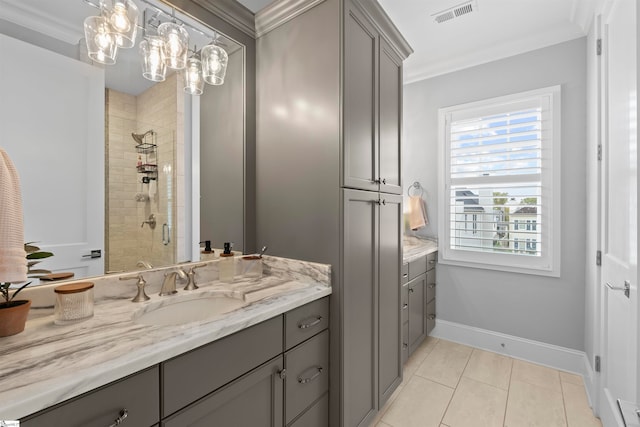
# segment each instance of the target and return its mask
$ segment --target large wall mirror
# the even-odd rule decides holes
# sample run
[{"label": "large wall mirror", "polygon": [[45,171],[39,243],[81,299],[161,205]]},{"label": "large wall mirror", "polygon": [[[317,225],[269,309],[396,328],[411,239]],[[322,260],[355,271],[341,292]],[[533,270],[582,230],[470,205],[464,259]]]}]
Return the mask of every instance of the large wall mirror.
[{"label": "large wall mirror", "polygon": [[[253,196],[253,154],[255,113],[248,106],[253,105],[253,39],[206,9],[189,0],[131,0],[138,10],[137,36],[131,48],[125,48],[127,37],[118,39],[114,62],[108,49],[95,52],[91,43],[86,43],[84,24],[86,17],[101,17],[127,3],[119,0],[59,0],[51,3],[40,0],[0,0],[0,146],[9,154],[20,174],[23,195],[25,239],[55,254],[41,265],[55,273],[71,273],[78,278],[200,260],[200,241],[211,240],[216,248],[227,241],[234,242],[234,250],[254,251],[251,211]],[[212,46],[223,49],[228,59],[223,81],[203,85],[203,94],[194,95],[193,83],[185,82],[185,74],[198,76],[200,64],[190,72],[167,69],[163,77],[157,74],[159,65],[153,55],[155,37],[164,37],[163,43],[178,43],[186,33],[189,56],[203,60],[203,47]],[[174,24],[181,28],[175,36],[162,34],[163,23]],[[100,34],[91,36],[97,44],[105,43]],[[167,57],[161,62],[172,65]]]}]

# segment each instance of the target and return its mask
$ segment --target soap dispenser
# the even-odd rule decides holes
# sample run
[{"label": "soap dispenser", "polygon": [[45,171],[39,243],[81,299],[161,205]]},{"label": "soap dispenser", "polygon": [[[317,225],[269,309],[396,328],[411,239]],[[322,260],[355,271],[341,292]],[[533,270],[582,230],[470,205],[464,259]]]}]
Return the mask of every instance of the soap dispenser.
[{"label": "soap dispenser", "polygon": [[200,243],[200,244],[204,243],[205,245],[204,249],[201,250],[200,260],[210,260],[216,258],[215,251],[212,249],[210,240],[206,240],[201,242]]},{"label": "soap dispenser", "polygon": [[233,244],[229,242],[224,242],[224,251],[220,254],[219,271],[219,280],[223,282],[233,282],[235,274],[235,263],[234,254],[231,250]]}]

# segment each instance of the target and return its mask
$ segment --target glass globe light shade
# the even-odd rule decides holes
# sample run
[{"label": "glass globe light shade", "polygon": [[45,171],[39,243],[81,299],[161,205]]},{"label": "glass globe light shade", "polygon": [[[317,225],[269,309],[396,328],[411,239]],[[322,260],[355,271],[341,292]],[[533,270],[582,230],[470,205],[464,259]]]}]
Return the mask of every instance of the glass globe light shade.
[{"label": "glass globe light shade", "polygon": [[187,60],[186,67],[183,72],[184,88],[185,92],[192,95],[200,95],[203,93],[204,83],[202,72],[202,65],[201,60],[196,57],[192,57]]},{"label": "glass globe light shade", "polygon": [[213,85],[223,85],[228,61],[228,55],[224,49],[216,45],[211,45],[204,46],[201,52],[201,56],[203,65],[203,76],[206,83]]},{"label": "glass globe light shade", "polygon": [[164,42],[160,36],[149,36],[140,43],[140,51],[142,58],[143,77],[151,81],[160,82],[165,80],[167,68],[164,56],[163,49]]},{"label": "glass globe light shade", "polygon": [[84,30],[88,56],[95,61],[104,64],[115,64],[117,52],[117,42],[115,38],[111,33],[110,26],[105,18],[101,16],[90,16],[85,19],[84,24]]},{"label": "glass globe light shade", "polygon": [[103,0],[101,4],[102,14],[107,20],[117,41],[120,48],[132,48],[135,44],[136,36],[137,36],[139,12],[137,5],[131,0]]},{"label": "glass globe light shade", "polygon": [[185,68],[186,64],[188,50],[189,36],[187,31],[181,26],[175,23],[170,22],[166,22],[159,25],[157,31],[158,35],[163,38],[164,42],[164,47],[163,47],[165,59],[169,68],[177,70],[181,70]]}]

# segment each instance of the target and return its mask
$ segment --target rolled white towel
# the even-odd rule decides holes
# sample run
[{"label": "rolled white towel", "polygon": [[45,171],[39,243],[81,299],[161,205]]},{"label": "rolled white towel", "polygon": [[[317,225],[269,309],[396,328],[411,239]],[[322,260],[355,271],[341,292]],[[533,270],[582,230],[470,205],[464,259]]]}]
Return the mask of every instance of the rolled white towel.
[{"label": "rolled white towel", "polygon": [[16,169],[8,155],[4,150],[0,147],[0,282],[23,282],[27,280],[27,268],[26,253],[24,249],[24,237],[23,212],[19,177]]}]

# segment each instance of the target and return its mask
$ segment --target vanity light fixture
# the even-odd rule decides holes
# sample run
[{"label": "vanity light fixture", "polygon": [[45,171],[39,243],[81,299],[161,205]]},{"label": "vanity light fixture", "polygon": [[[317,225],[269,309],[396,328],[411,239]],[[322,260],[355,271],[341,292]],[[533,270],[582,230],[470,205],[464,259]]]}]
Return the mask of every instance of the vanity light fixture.
[{"label": "vanity light fixture", "polygon": [[137,5],[131,0],[101,0],[100,5],[102,15],[106,18],[117,41],[119,48],[132,48],[135,44],[138,26],[138,21],[139,13]]},{"label": "vanity light fixture", "polygon": [[174,22],[164,22],[159,25],[157,29],[157,33],[163,40],[163,50],[166,63],[169,68],[176,70],[181,70],[185,68],[187,59],[189,36],[188,32],[180,25]]},{"label": "vanity light fixture", "polygon": [[88,56],[95,61],[104,64],[115,64],[118,46],[116,38],[112,35],[110,26],[107,21],[103,16],[90,16],[85,19],[84,24],[84,30],[88,53]]},{"label": "vanity light fixture", "polygon": [[206,83],[213,85],[223,85],[228,61],[228,56],[226,51],[220,46],[216,45],[215,42],[204,47],[203,48],[201,54],[203,70],[203,77]]},{"label": "vanity light fixture", "polygon": [[[213,41],[199,52],[194,48],[194,55],[188,58],[189,48],[189,34],[187,28],[205,36],[203,32],[185,22],[176,19],[174,9],[169,13],[159,8],[148,0],[101,0],[97,3],[92,0],[82,0],[87,4],[100,10],[100,16],[92,16],[85,19],[84,26],[88,54],[91,59],[102,64],[115,64],[118,48],[132,48],[135,44],[138,28],[143,28],[145,36],[139,46],[142,62],[143,78],[160,83],[166,79],[167,68],[183,71],[184,91],[192,95],[202,95],[205,82],[211,85],[220,85],[224,83],[229,54],[218,43],[218,34],[214,35]],[[151,7],[144,10],[143,27],[138,24],[140,14],[135,1],[141,1]],[[161,15],[168,17],[171,21],[161,22]],[[147,19],[148,11],[153,11],[153,16]]]},{"label": "vanity light fixture", "polygon": [[188,59],[185,70],[183,71],[184,91],[189,94],[194,95],[202,95],[204,87],[204,82],[202,68],[202,64],[199,53],[196,53]]},{"label": "vanity light fixture", "polygon": [[149,80],[157,82],[161,82],[165,80],[166,76],[167,67],[164,55],[164,51],[163,47],[164,43],[163,39],[159,36],[147,36],[140,44],[140,51],[143,60],[142,65],[143,73],[143,77]]}]

